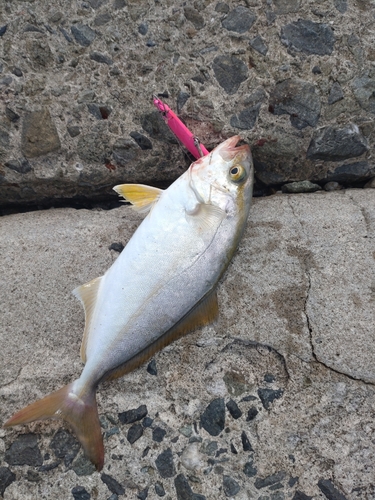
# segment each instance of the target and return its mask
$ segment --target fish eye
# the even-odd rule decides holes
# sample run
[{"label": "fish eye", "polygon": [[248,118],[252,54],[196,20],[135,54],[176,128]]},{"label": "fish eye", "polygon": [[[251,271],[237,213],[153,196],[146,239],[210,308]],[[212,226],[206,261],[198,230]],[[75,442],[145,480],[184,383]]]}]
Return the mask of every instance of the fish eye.
[{"label": "fish eye", "polygon": [[244,180],[246,176],[246,172],[245,168],[241,165],[235,165],[230,168],[229,173],[230,179],[234,182],[238,183]]}]

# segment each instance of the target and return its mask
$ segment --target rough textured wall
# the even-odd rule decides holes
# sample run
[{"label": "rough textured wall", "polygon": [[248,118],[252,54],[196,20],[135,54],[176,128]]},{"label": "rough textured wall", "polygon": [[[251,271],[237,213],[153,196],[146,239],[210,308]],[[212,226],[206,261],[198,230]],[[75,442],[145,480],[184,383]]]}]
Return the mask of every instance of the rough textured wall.
[{"label": "rough textured wall", "polygon": [[346,185],[366,181],[375,176],[375,167],[372,155],[374,139],[375,87],[374,0],[328,0],[322,1],[280,0],[225,2],[199,0],[188,2],[166,0],[10,1],[0,2],[0,204],[33,202],[52,199],[108,196],[114,184],[121,182],[167,183],[176,178],[189,164],[189,159],[168,131],[152,105],[152,93],[162,94],[207,147],[212,147],[228,136],[239,133],[251,144],[256,163],[258,186],[280,185],[289,181],[313,180],[323,185],[329,180]]}]

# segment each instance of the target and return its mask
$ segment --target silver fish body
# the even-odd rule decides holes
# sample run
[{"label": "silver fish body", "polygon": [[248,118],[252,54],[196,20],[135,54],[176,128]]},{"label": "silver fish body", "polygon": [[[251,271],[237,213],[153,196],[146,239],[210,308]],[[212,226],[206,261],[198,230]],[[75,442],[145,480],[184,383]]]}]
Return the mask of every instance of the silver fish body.
[{"label": "silver fish body", "polygon": [[236,136],[219,145],[213,152],[197,161],[165,191],[145,186],[124,185],[114,188],[134,205],[135,209],[149,212],[123,251],[108,271],[100,277],[74,291],[85,307],[86,324],[81,353],[85,366],[78,380],[22,410],[7,422],[6,426],[29,422],[38,418],[62,417],[71,423],[87,454],[100,471],[103,465],[104,453],[95,399],[95,389],[100,382],[123,375],[138,366],[163,346],[191,330],[212,321],[217,316],[216,286],[236,250],[244,229],[251,202],[253,179],[253,169],[250,151],[247,145],[235,147],[240,137]]}]

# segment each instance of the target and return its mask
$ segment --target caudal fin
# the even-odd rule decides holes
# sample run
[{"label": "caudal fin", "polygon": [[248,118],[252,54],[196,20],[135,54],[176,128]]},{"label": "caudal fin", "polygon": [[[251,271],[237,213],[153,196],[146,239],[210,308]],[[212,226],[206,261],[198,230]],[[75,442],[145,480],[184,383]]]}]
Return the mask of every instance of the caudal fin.
[{"label": "caudal fin", "polygon": [[70,423],[87,456],[96,467],[99,472],[102,468],[104,463],[104,449],[94,389],[83,396],[79,396],[74,393],[72,383],[24,408],[17,413],[4,424],[4,428],[31,422],[36,420],[50,418],[61,418]]}]

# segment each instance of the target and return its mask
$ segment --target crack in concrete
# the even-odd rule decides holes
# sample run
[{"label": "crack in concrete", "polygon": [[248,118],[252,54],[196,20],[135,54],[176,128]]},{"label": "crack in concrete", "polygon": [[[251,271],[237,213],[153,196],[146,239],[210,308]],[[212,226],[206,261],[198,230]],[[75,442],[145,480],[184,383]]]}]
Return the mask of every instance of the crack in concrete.
[{"label": "crack in concrete", "polygon": [[0,387],[1,389],[11,385],[12,384],[18,379],[22,371],[22,367],[20,368],[19,368],[17,373],[15,377],[10,381],[4,384],[1,384]]},{"label": "crack in concrete", "polygon": [[366,234],[365,238],[367,238],[371,239],[373,237],[370,235],[371,231],[371,220],[365,208],[359,205],[359,204],[354,198],[351,193],[348,193],[348,196],[354,205],[360,212],[363,218],[365,225],[366,230]]},{"label": "crack in concrete", "polygon": [[[357,378],[349,374],[336,369],[328,365],[319,359],[315,351],[313,340],[313,328],[308,314],[307,307],[310,295],[312,284],[308,259],[305,257],[303,261],[304,272],[308,282],[305,301],[304,302],[304,308],[303,312],[305,316],[307,325],[309,332],[309,338],[312,356],[315,362],[323,366],[327,369],[337,374],[345,376],[351,380],[364,383],[366,385],[375,386],[374,383],[366,381],[361,378]],[[301,231],[306,239],[307,241],[307,235],[300,220],[297,215],[292,204],[290,195],[288,195],[288,203],[293,215],[296,219],[301,227]],[[357,204],[355,200],[354,201],[350,194],[349,196],[352,201],[361,211],[365,221],[367,233],[369,232],[370,223],[364,213],[364,209]]]}]

